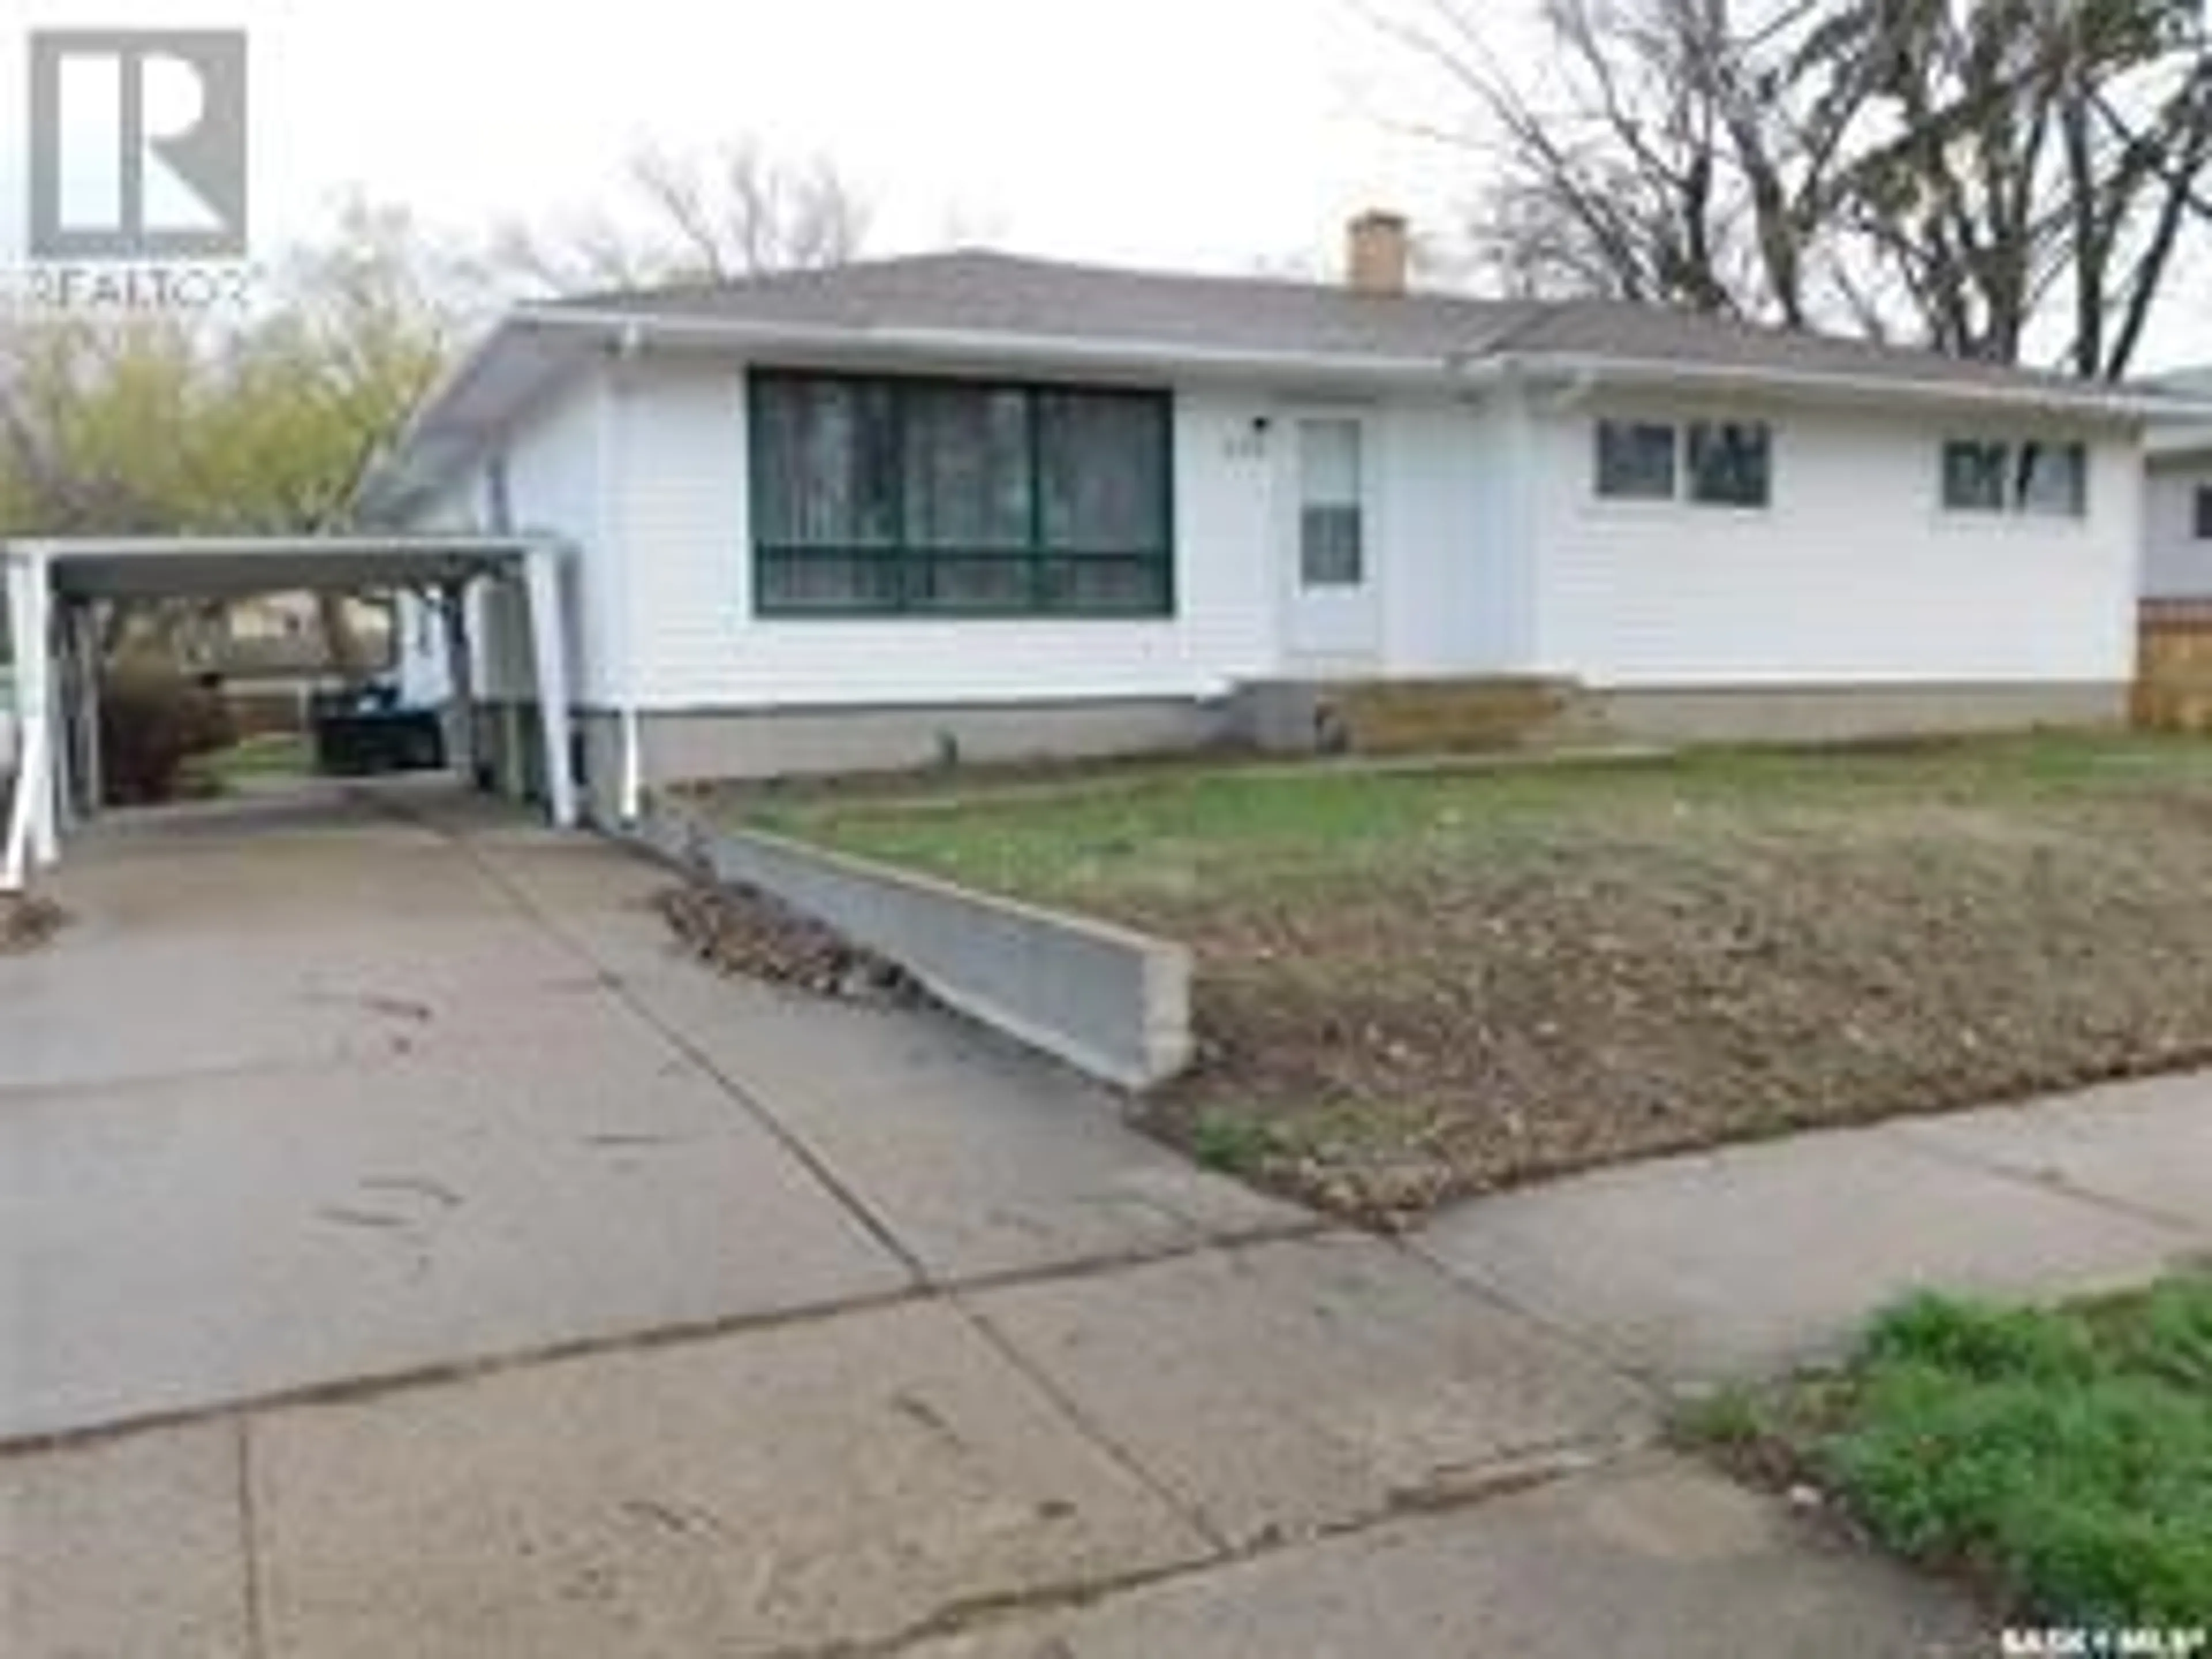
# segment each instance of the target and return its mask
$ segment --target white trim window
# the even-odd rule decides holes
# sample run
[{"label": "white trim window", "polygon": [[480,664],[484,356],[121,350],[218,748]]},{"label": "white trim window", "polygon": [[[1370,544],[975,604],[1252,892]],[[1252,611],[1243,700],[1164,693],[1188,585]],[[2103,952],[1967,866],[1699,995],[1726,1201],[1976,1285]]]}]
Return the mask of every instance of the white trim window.
[{"label": "white trim window", "polygon": [[1304,588],[1358,587],[1365,579],[1362,425],[1356,418],[1313,417],[1297,422],[1300,581]]},{"label": "white trim window", "polygon": [[1600,419],[1596,424],[1595,454],[1596,494],[1605,499],[1674,501],[1677,488],[1677,431],[1674,426],[1666,422]]},{"label": "white trim window", "polygon": [[1985,439],[1953,439],[1945,441],[1941,452],[1942,505],[1947,512],[2080,519],[2087,516],[2088,483],[2087,447],[2081,441],[2023,441],[2014,443]]},{"label": "white trim window", "polygon": [[1942,451],[1942,504],[1948,511],[2002,513],[2008,509],[2009,464],[2008,448],[2004,443],[1971,440],[1947,441]]},{"label": "white trim window", "polygon": [[1692,503],[1742,508],[1762,508],[1770,505],[1771,487],[1771,439],[1770,428],[1762,422],[1700,422],[1688,425],[1686,450],[1689,497]]},{"label": "white trim window", "polygon": [[1600,419],[1594,425],[1594,485],[1599,499],[1621,501],[1684,501],[1694,506],[1762,509],[1771,503],[1772,429],[1764,422],[1693,421],[1680,425],[1664,421]]},{"label": "white trim window", "polygon": [[2029,514],[2078,518],[2086,516],[2087,489],[2087,447],[2079,442],[2056,443],[2029,441],[2020,447],[2016,470],[2018,511]]}]

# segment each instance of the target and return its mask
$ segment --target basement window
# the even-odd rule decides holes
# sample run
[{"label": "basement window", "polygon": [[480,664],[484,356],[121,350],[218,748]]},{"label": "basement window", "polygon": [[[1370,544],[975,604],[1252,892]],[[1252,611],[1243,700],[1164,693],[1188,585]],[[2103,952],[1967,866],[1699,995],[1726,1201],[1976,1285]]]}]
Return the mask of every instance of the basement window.
[{"label": "basement window", "polygon": [[1170,409],[1164,392],[942,379],[768,371],[753,374],[749,386],[755,610],[764,616],[1162,617],[1173,614]]}]

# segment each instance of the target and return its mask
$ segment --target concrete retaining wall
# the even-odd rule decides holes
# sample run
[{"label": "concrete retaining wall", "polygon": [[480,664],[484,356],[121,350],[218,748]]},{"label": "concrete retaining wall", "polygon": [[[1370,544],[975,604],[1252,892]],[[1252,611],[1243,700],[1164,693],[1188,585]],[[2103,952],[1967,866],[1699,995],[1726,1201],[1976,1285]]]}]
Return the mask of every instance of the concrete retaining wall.
[{"label": "concrete retaining wall", "polygon": [[1126,1088],[1148,1087],[1180,1072],[1190,1060],[1190,953],[1185,946],[1083,917],[1059,913],[760,832],[709,828],[663,806],[649,810],[638,836],[649,848],[726,883],[747,884],[773,895],[904,967],[944,1003],[1096,1077]]}]

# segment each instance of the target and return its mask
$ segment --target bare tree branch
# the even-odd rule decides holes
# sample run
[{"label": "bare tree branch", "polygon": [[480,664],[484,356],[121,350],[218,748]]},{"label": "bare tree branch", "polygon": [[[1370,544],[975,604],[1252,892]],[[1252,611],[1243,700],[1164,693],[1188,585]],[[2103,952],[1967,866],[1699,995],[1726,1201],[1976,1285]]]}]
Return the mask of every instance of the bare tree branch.
[{"label": "bare tree branch", "polygon": [[650,148],[631,156],[624,169],[627,203],[619,215],[602,210],[550,228],[508,223],[495,234],[480,262],[487,285],[554,293],[696,283],[722,283],[748,276],[842,263],[857,256],[866,239],[871,212],[863,194],[827,158],[781,159],[756,140],[744,138],[703,155],[683,155]]},{"label": "bare tree branch", "polygon": [[1486,265],[1516,292],[1589,292],[1926,343],[1957,355],[2014,362],[2057,345],[2072,372],[2094,379],[2124,374],[2176,270],[2212,222],[2212,70],[2200,0],[1543,0],[1547,51],[1509,71],[1484,38],[1474,0],[1353,0],[1468,112],[1456,142],[1492,165],[1470,228]]}]

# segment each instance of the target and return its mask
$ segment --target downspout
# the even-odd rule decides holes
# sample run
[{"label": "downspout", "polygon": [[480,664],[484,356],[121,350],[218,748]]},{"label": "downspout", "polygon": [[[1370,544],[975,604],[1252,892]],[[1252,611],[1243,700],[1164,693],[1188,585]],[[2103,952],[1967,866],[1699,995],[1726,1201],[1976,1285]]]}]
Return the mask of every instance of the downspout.
[{"label": "downspout", "polygon": [[601,392],[599,459],[602,478],[599,540],[613,598],[617,641],[617,706],[619,756],[617,811],[621,823],[633,826],[641,816],[643,786],[641,721],[638,704],[637,672],[640,654],[635,634],[635,610],[632,592],[633,568],[623,511],[627,460],[627,368],[641,358],[643,348],[643,328],[633,319],[618,334],[614,359]]}]

